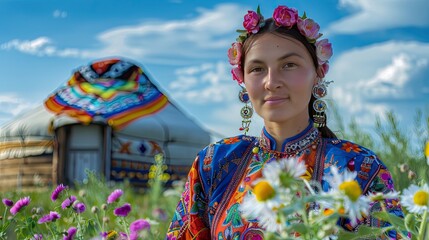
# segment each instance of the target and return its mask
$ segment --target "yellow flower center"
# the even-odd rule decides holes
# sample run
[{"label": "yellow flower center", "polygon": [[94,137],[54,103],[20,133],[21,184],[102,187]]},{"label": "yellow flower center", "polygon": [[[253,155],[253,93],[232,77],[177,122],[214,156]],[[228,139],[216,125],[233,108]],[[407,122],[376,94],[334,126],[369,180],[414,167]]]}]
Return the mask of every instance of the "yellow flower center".
[{"label": "yellow flower center", "polygon": [[423,206],[428,206],[429,200],[429,193],[425,191],[421,190],[418,190],[414,195],[413,200],[416,205]]},{"label": "yellow flower center", "polygon": [[275,191],[274,189],[268,181],[267,181],[264,180],[259,182],[254,186],[253,191],[257,200],[262,202],[270,199],[274,197],[275,195]]},{"label": "yellow flower center", "polygon": [[333,214],[334,212],[334,210],[332,209],[325,209],[323,213],[325,216],[329,216]]},{"label": "yellow flower center", "polygon": [[425,148],[425,155],[428,159],[429,157],[429,141],[428,141]]},{"label": "yellow flower center", "polygon": [[114,239],[117,235],[118,237],[118,233],[116,231],[112,230],[111,230],[109,231],[108,232],[107,239]]},{"label": "yellow flower center", "polygon": [[237,49],[234,49],[233,52],[233,56],[236,57],[237,57],[238,53]]},{"label": "yellow flower center", "polygon": [[362,193],[362,191],[357,181],[355,180],[351,180],[353,181],[347,181],[340,184],[339,189],[345,193],[349,199],[353,201],[354,202],[357,200]]}]

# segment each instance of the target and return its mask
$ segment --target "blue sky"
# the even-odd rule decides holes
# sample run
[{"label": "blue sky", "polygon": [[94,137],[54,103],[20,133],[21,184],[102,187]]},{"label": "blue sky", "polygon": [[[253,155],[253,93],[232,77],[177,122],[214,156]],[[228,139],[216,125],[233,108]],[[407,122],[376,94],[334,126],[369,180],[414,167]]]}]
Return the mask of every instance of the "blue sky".
[{"label": "blue sky", "polygon": [[[114,1],[76,0],[0,0],[0,109],[0,125],[40,104],[54,90],[68,80],[73,70],[94,60],[107,57],[124,57],[145,66],[163,90],[185,111],[205,127],[225,136],[238,134],[241,122],[239,111],[242,106],[237,97],[239,87],[231,80],[230,69],[226,55],[227,50],[236,37],[235,29],[242,29],[242,18],[248,9],[255,10],[259,3],[263,16],[270,17],[275,6],[284,4],[298,9],[300,14],[305,10],[308,17],[315,19],[321,25],[321,32],[332,42],[334,50],[327,79],[335,82],[329,86],[327,98],[333,102],[346,122],[353,116],[368,130],[374,125],[375,115],[392,109],[398,115],[402,128],[410,127],[416,108],[429,108],[429,13],[429,0],[299,0],[277,1],[260,0],[222,1],[206,1],[168,0],[148,1],[126,0]],[[258,135],[262,126],[262,121],[254,116],[250,133]]]}]

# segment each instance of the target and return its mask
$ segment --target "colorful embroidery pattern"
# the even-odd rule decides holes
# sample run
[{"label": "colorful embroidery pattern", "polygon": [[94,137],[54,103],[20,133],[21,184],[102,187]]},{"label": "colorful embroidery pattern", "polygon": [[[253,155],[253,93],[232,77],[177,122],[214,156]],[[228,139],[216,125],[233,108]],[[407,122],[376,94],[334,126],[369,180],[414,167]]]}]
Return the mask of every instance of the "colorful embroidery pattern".
[{"label": "colorful embroidery pattern", "polygon": [[[263,131],[261,138],[242,136],[222,140],[200,152],[189,175],[189,185],[186,189],[178,206],[167,235],[167,239],[174,237],[178,239],[263,239],[262,229],[258,225],[256,220],[247,220],[241,216],[239,207],[244,195],[252,188],[254,182],[261,177],[265,162],[275,161],[282,157],[293,156],[305,161],[307,168],[306,178],[321,182],[323,191],[329,190],[329,186],[316,175],[330,174],[329,167],[333,165],[340,169],[340,171],[349,170],[358,172],[357,180],[365,193],[382,192],[388,192],[394,189],[391,175],[383,164],[371,151],[356,144],[341,140],[322,139],[318,132],[315,139],[308,135],[314,134],[314,128],[310,127],[294,137],[292,141],[284,143],[284,149],[288,148],[290,143],[300,147],[298,151],[286,152],[276,152],[271,144],[273,139]],[[398,216],[403,216],[401,208],[397,200],[393,199],[384,203],[390,212]],[[359,224],[367,224],[373,226],[383,226],[387,224],[374,218],[360,219]],[[353,230],[348,219],[343,219],[339,224],[346,229]],[[393,239],[397,235],[394,231],[389,231],[384,237]],[[372,211],[376,211],[379,206],[374,203]]]}]

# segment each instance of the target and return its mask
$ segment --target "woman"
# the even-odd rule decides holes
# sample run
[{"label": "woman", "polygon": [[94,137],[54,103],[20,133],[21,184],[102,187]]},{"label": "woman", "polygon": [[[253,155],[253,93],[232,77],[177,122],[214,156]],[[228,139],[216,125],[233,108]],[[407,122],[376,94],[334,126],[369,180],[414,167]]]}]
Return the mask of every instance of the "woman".
[{"label": "woman", "polygon": [[[247,103],[248,97],[257,114],[264,119],[264,127],[260,137],[252,137],[244,135],[224,139],[208,146],[199,153],[190,171],[184,192],[178,205],[167,235],[167,239],[247,239],[254,237],[263,237],[262,229],[257,223],[247,221],[240,213],[239,207],[242,202],[245,192],[261,175],[262,167],[255,169],[252,164],[258,161],[264,163],[283,158],[295,157],[305,162],[307,169],[307,178],[319,182],[325,192],[330,186],[323,179],[324,175],[329,174],[330,166],[335,166],[342,171],[346,169],[357,172],[356,180],[364,194],[394,191],[391,176],[385,166],[372,151],[351,142],[337,139],[335,135],[326,125],[325,104],[321,98],[325,96],[328,83],[323,79],[328,70],[328,61],[332,54],[331,44],[326,39],[320,40],[319,25],[305,16],[299,17],[296,10],[285,6],[280,6],[275,9],[272,18],[264,20],[259,12],[250,11],[245,15],[243,24],[245,28],[228,52],[229,60],[234,67],[232,71],[233,79],[245,86],[239,97],[247,105],[242,109],[243,123],[242,130],[247,131],[252,108]],[[348,230],[353,230],[358,226],[351,223],[368,224],[374,226],[385,224],[370,216],[364,219],[352,220],[345,219],[338,223]],[[385,201],[389,212],[402,216],[402,211],[395,201]],[[396,232],[389,232],[391,238],[397,238]],[[372,210],[377,210],[375,204]]]}]

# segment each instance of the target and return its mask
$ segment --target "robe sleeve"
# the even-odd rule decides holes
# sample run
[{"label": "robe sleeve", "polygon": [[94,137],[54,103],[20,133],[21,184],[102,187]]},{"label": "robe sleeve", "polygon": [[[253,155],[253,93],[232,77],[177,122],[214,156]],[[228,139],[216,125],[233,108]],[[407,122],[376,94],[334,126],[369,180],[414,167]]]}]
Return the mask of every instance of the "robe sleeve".
[{"label": "robe sleeve", "polygon": [[199,172],[199,156],[197,156],[188,175],[188,179],[185,185],[185,187],[178,204],[166,235],[166,239],[170,240],[189,239],[196,239],[201,240],[210,239],[210,230],[208,226],[207,213],[207,202],[206,195],[203,188],[201,176]]},{"label": "robe sleeve", "polygon": [[[371,215],[375,212],[383,211],[383,208],[389,213],[397,216],[403,218],[404,216],[403,212],[398,199],[387,199],[380,202],[374,202],[370,203],[369,215],[358,221],[358,225],[353,227],[350,223],[350,221],[343,222],[345,228],[352,231],[357,230],[358,227],[364,224],[373,227],[385,227],[390,226],[390,223],[381,220]],[[374,176],[370,176],[370,180],[365,190],[364,194],[368,195],[380,193],[387,194],[395,191],[393,182],[391,174],[385,166],[377,161],[372,166],[372,168],[378,169],[374,172]],[[384,233],[384,235],[378,237],[377,239],[403,239],[398,232],[394,230],[391,230]],[[408,233],[402,233],[410,238],[412,236]]]}]

